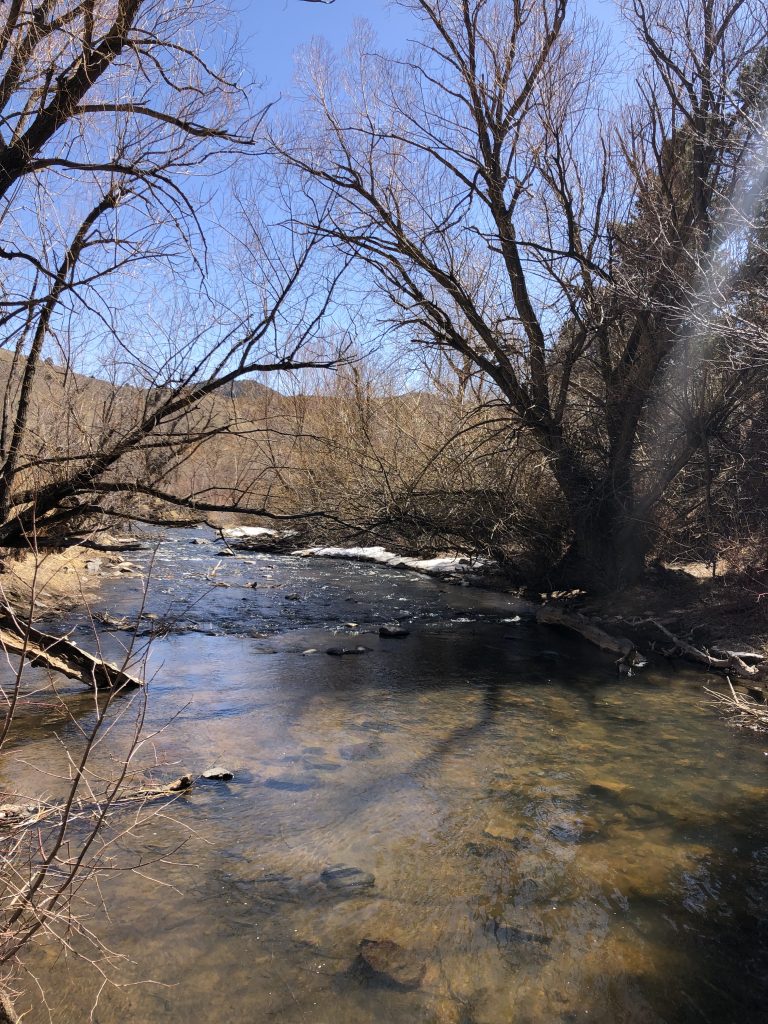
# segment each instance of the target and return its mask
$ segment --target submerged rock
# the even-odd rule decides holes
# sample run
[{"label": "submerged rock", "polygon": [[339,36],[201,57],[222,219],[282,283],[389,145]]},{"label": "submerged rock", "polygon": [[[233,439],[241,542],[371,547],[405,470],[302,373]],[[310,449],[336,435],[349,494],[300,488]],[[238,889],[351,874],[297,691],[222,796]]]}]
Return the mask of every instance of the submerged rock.
[{"label": "submerged rock", "polygon": [[391,940],[383,940],[363,939],[359,945],[358,968],[362,968],[364,973],[381,983],[404,990],[413,990],[420,986],[426,971],[426,964],[424,960]]},{"label": "submerged rock", "polygon": [[320,783],[319,779],[308,775],[293,775],[286,774],[282,775],[272,775],[263,780],[263,784],[268,788],[292,792],[303,792],[319,785]]},{"label": "submerged rock", "polygon": [[326,653],[333,656],[341,656],[367,653],[369,649],[363,646],[359,646],[352,648],[338,647],[334,646],[334,647],[327,648]]},{"label": "submerged rock", "polygon": [[326,772],[339,770],[342,766],[337,762],[325,759],[320,756],[308,755],[302,756],[302,763],[305,768],[316,771],[322,771]]},{"label": "submerged rock", "polygon": [[519,943],[532,943],[544,946],[551,944],[552,939],[548,935],[514,925],[498,919],[492,918],[486,923],[486,931],[493,936],[498,943],[504,945]]},{"label": "submerged rock", "polygon": [[334,865],[323,870],[320,875],[320,880],[329,888],[341,894],[350,896],[364,893],[375,885],[375,876],[356,867],[344,865]]},{"label": "submerged rock", "polygon": [[582,817],[571,821],[565,820],[553,823],[548,830],[551,837],[562,843],[580,843],[596,839],[600,836],[600,826],[596,820],[586,817]]},{"label": "submerged rock", "polygon": [[639,803],[631,803],[624,810],[627,817],[634,823],[640,825],[644,825],[656,823],[660,816],[658,811],[653,807],[647,804]]},{"label": "submerged rock", "polygon": [[587,794],[604,798],[621,798],[627,791],[631,789],[630,785],[614,779],[600,777],[593,780],[587,788]]},{"label": "submerged rock", "polygon": [[381,751],[381,744],[376,741],[367,741],[346,745],[339,748],[340,756],[344,759],[350,761],[358,761],[378,756]]},{"label": "submerged rock", "polygon": [[464,852],[471,856],[483,858],[492,857],[498,854],[501,848],[497,845],[488,843],[482,843],[473,841],[469,841],[464,844]]},{"label": "submerged rock", "polygon": [[530,845],[530,839],[524,835],[524,827],[521,822],[516,819],[509,819],[493,818],[484,827],[484,836],[503,841],[518,849]]}]

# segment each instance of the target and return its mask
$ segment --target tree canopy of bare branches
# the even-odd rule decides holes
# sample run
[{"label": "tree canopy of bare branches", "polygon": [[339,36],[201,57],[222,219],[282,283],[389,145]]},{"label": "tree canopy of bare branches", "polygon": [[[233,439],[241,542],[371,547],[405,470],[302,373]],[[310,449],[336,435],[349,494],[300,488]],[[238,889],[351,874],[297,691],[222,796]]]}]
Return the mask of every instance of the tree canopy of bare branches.
[{"label": "tree canopy of bare branches", "polygon": [[[123,494],[187,504],[195,499],[165,486],[174,468],[206,439],[232,427],[223,406],[212,407],[210,397],[246,375],[330,361],[311,341],[317,336],[334,275],[314,275],[311,287],[302,285],[316,243],[311,231],[287,232],[269,224],[268,206],[276,213],[281,182],[253,169],[263,194],[272,187],[275,200],[232,208],[230,182],[258,153],[262,115],[231,32],[231,14],[217,5],[187,0],[13,0],[0,12],[0,258],[2,262],[0,375],[4,390],[0,443],[0,544],[19,545],[35,530],[39,543],[73,530],[91,513],[115,511]],[[231,507],[240,495],[207,495],[210,507]],[[238,247],[247,238],[249,257]]]},{"label": "tree canopy of bare branches", "polygon": [[627,0],[619,5],[633,50],[622,62],[580,5],[566,0],[404,0],[421,35],[409,53],[382,55],[364,25],[342,58],[317,45],[306,53],[303,67],[305,102],[299,114],[275,125],[271,142],[307,198],[303,219],[341,259],[354,259],[379,298],[380,316],[400,339],[454,354],[492,384],[527,437],[542,453],[566,505],[571,541],[561,566],[562,576],[578,584],[612,586],[635,579],[656,534],[660,504],[686,466],[726,429],[733,412],[764,380],[752,347],[765,328],[753,290],[745,300],[747,253],[755,260],[748,279],[765,266],[763,248],[749,244],[765,182],[757,167],[765,148],[764,95],[768,8],[762,0]]}]

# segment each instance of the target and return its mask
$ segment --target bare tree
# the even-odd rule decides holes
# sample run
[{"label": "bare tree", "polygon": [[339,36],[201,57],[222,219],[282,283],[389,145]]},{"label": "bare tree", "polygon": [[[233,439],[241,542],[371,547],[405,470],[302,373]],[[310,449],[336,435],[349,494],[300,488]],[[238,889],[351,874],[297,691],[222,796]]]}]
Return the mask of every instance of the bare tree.
[{"label": "bare tree", "polygon": [[[231,427],[223,403],[213,409],[211,397],[248,374],[293,369],[319,361],[311,350],[334,281],[321,271],[304,285],[315,246],[313,234],[270,225],[256,208],[243,214],[225,205],[226,176],[256,154],[261,112],[252,105],[253,84],[245,80],[240,54],[228,40],[226,9],[186,0],[106,0],[4,4],[0,32],[0,254],[5,266],[0,304],[3,344],[13,355],[0,363],[6,381],[0,445],[0,545],[22,545],[34,527],[39,544],[64,537],[91,514],[119,511],[116,496],[124,492],[189,505],[195,496],[174,494],[164,485],[189,450]],[[237,235],[249,241],[250,259],[233,254]],[[231,507],[233,496],[219,497],[207,505]]]},{"label": "bare tree", "polygon": [[[457,355],[490,381],[525,434],[543,455],[566,505],[572,539],[559,575],[579,585],[612,586],[635,579],[654,540],[658,505],[695,454],[723,429],[740,399],[754,389],[754,366],[722,359],[746,340],[734,315],[730,282],[716,296],[710,268],[722,259],[723,225],[733,210],[761,129],[754,100],[746,102],[738,84],[768,43],[768,9],[762,0],[633,0],[620,6],[636,43],[635,81],[611,64],[598,28],[566,0],[402,0],[419,18],[423,34],[411,53],[396,58],[379,54],[369,33],[362,27],[343,63],[316,46],[305,59],[306,112],[298,124],[275,128],[272,142],[309,198],[304,218],[345,260],[354,257],[381,292],[380,315],[402,338]],[[318,202],[324,202],[322,219],[312,216]]]}]

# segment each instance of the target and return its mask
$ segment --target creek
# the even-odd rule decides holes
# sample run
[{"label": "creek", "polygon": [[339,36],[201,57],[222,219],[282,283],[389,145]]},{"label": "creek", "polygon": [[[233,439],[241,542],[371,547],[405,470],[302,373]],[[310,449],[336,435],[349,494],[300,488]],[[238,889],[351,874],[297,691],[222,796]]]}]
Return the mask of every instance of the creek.
[{"label": "creek", "polygon": [[[755,1024],[766,1019],[768,968],[768,738],[731,728],[707,705],[702,672],[656,665],[629,679],[617,675],[613,660],[576,639],[534,624],[514,598],[372,565],[259,554],[224,557],[211,532],[178,530],[135,558],[151,577],[145,612],[168,627],[149,647],[148,729],[163,729],[143,756],[161,757],[164,778],[221,764],[235,772],[233,781],[196,786],[120,842],[126,861],[139,854],[154,861],[140,872],[116,873],[100,882],[109,917],[83,903],[82,912],[110,949],[127,958],[116,975],[122,984],[103,988],[92,1018],[100,1024],[214,1024],[558,1024],[562,1022]],[[64,770],[63,741],[74,742],[93,714],[93,696],[63,687],[69,714],[24,712],[0,781],[30,794],[55,791],[55,774]],[[45,986],[47,1009],[31,983],[19,1004],[27,1023],[87,1021],[101,982],[98,973],[78,959],[43,941],[29,953],[29,969]],[[105,580],[92,610],[135,616],[142,599],[141,579]],[[86,646],[92,625],[84,614],[61,621]],[[407,638],[379,638],[379,623],[408,622]],[[119,750],[119,729],[99,749],[104,763]],[[126,635],[104,632],[105,653],[114,655]],[[362,941],[375,942],[375,970],[358,955]],[[331,646],[366,647],[364,653],[330,657]]]}]

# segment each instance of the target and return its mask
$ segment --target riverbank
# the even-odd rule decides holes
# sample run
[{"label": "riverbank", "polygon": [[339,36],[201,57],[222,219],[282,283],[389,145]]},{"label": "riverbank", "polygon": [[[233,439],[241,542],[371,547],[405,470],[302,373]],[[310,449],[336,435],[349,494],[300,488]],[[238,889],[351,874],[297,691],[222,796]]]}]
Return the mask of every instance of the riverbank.
[{"label": "riverbank", "polygon": [[136,576],[139,571],[137,566],[126,560],[119,552],[104,552],[78,545],[59,551],[29,551],[6,556],[0,564],[0,599],[23,616],[31,611],[34,619],[53,616],[75,609],[89,608],[105,578]]},{"label": "riverbank", "polygon": [[609,629],[625,629],[652,643],[655,649],[664,649],[664,636],[649,623],[658,622],[672,633],[701,649],[750,650],[768,657],[768,607],[754,581],[734,573],[715,576],[701,562],[683,565],[659,565],[650,568],[638,583],[617,593],[592,597],[587,595],[576,598],[573,603],[581,612],[597,619]]}]

